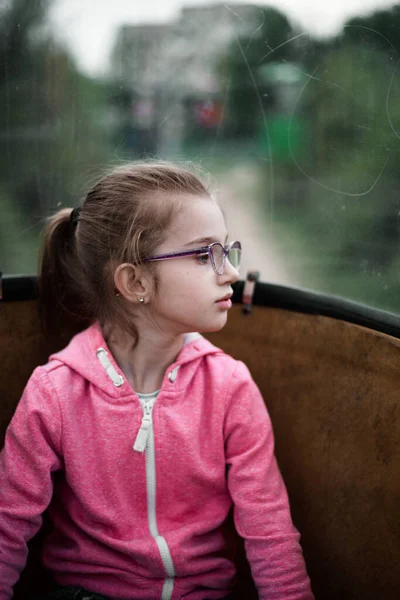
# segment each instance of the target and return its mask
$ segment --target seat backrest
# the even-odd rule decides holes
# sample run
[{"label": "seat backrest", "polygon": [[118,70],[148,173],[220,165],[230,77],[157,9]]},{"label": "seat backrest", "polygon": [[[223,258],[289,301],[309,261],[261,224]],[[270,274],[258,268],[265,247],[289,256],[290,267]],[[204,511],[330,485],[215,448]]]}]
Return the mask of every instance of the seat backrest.
[{"label": "seat backrest", "polygon": [[339,320],[270,308],[255,307],[252,315],[245,317],[236,306],[225,330],[209,336],[211,341],[247,364],[264,397],[274,426],[277,458],[290,496],[293,518],[302,535],[302,544],[316,599],[325,600],[376,599],[394,600],[399,597],[400,579],[400,524],[398,503],[400,496],[400,408],[398,386],[400,367],[400,342],[395,338]]},{"label": "seat backrest", "polygon": [[[254,307],[252,314],[246,317],[236,304],[223,331],[206,336],[211,341],[247,364],[264,397],[274,426],[277,458],[288,489],[294,521],[301,533],[303,549],[317,600],[378,599],[397,600],[399,594],[400,530],[398,511],[400,492],[400,409],[397,390],[397,376],[400,365],[400,345],[397,339],[335,319],[265,307]],[[45,362],[51,350],[40,336],[34,302],[9,302],[0,305],[0,442],[26,382],[34,367]]]}]

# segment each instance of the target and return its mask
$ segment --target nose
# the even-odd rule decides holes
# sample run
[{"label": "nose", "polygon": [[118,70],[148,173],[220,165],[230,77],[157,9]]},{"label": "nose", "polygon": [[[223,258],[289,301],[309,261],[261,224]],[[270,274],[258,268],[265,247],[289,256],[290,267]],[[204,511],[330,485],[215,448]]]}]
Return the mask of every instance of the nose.
[{"label": "nose", "polygon": [[239,271],[230,263],[227,257],[225,261],[224,272],[220,275],[218,275],[218,279],[220,284],[232,284],[239,280]]}]

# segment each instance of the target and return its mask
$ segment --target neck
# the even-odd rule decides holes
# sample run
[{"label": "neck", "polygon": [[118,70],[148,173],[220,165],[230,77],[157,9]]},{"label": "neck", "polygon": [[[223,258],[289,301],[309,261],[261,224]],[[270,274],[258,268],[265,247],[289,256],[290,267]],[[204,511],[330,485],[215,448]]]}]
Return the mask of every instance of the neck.
[{"label": "neck", "polygon": [[148,331],[144,334],[139,335],[139,341],[135,347],[133,337],[119,329],[104,328],[103,333],[109,348],[119,366],[134,390],[138,393],[150,393],[160,389],[166,370],[176,359],[184,343],[184,334],[174,336],[160,332]]}]

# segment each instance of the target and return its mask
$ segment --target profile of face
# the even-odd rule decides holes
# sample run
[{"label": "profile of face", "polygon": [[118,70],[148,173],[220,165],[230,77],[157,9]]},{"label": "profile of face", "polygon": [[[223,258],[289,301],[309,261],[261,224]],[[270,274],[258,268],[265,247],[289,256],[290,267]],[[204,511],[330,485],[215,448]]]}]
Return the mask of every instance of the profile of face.
[{"label": "profile of face", "polygon": [[[239,273],[226,258],[224,271],[221,275],[216,273],[207,254],[198,256],[187,256],[155,262],[155,275],[158,283],[150,301],[152,317],[161,329],[172,334],[180,334],[194,331],[203,332],[219,331],[226,323],[229,308],[227,303],[217,302],[232,294],[232,284],[238,280]],[[225,247],[228,236],[224,217],[218,204],[210,198],[190,196],[184,199],[181,210],[172,224],[165,240],[156,250],[155,255],[191,250],[218,242]]]}]

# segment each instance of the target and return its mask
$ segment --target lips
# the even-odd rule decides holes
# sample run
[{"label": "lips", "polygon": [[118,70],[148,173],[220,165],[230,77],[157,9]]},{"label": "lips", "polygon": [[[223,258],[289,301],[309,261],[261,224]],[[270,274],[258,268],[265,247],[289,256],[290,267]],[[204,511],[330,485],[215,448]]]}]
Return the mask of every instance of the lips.
[{"label": "lips", "polygon": [[216,301],[216,302],[220,302],[225,301],[231,299],[231,298],[233,294],[231,293],[226,294],[224,297],[223,297]]}]

